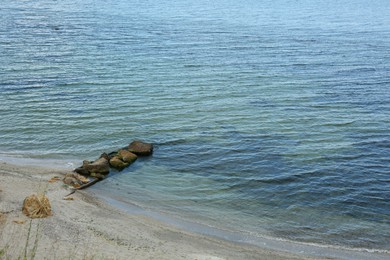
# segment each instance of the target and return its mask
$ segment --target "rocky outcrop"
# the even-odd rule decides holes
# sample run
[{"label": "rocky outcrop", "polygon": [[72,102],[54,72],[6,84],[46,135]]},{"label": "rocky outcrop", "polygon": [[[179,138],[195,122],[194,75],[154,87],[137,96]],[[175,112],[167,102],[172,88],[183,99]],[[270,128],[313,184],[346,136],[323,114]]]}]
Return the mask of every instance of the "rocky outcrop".
[{"label": "rocky outcrop", "polygon": [[124,162],[130,164],[136,161],[137,159],[137,155],[129,151],[122,149],[120,151],[119,149],[117,156]]},{"label": "rocky outcrop", "polygon": [[95,161],[90,161],[84,160],[82,166],[75,169],[74,170],[75,173],[88,177],[90,176],[95,177],[101,179],[105,178],[105,176],[109,174],[110,165],[109,164],[108,160],[99,158],[101,159],[99,159]]},{"label": "rocky outcrop", "polygon": [[82,185],[77,181],[78,180],[72,177],[64,177],[63,181],[64,183],[65,184],[71,186],[75,188],[78,188]]},{"label": "rocky outcrop", "polygon": [[[84,160],[82,166],[75,169],[74,170],[75,173],[88,177],[94,177],[100,180],[105,178],[110,172],[110,167],[118,170],[122,170],[137,160],[138,156],[144,156],[151,155],[153,151],[153,144],[147,143],[140,141],[134,141],[128,145],[128,146],[117,151],[112,152],[108,154],[103,153],[98,160],[92,161]],[[86,186],[79,179],[73,176],[67,176],[63,179],[65,183],[76,188]]]},{"label": "rocky outcrop", "polygon": [[84,176],[89,176],[90,174],[88,170],[83,168],[84,167],[79,167],[75,169],[74,172]]},{"label": "rocky outcrop", "polygon": [[109,164],[110,162],[110,166],[118,170],[121,170],[125,168],[130,164],[128,163],[127,163],[121,160],[118,156],[115,156],[111,158]]},{"label": "rocky outcrop", "polygon": [[141,142],[143,141],[136,140],[129,144],[128,148],[128,152],[129,151],[139,156],[147,156],[152,154],[153,152],[153,145],[149,143]]},{"label": "rocky outcrop", "polygon": [[84,160],[83,162],[83,166],[82,167],[88,171],[90,173],[95,173],[108,174],[109,172],[109,164],[107,159],[103,158],[99,158],[98,160],[94,161],[91,162],[91,161]]},{"label": "rocky outcrop", "polygon": [[112,157],[109,161],[111,167],[117,169],[117,170],[121,170],[127,167],[131,164],[137,159],[137,155],[134,154],[126,150],[122,149],[115,153],[110,153],[110,154]]}]

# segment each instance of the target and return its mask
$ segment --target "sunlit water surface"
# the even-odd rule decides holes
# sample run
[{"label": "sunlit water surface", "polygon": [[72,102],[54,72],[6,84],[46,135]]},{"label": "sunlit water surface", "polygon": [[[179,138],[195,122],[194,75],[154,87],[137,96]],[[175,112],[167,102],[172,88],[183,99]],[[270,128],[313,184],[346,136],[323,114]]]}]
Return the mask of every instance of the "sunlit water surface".
[{"label": "sunlit water surface", "polygon": [[0,150],[2,156],[55,160],[64,165],[72,162],[74,167],[84,159],[94,160],[104,151],[109,152],[124,146],[134,139],[141,139],[156,144],[153,157],[138,160],[134,165],[96,185],[94,191],[141,207],[224,230],[241,233],[250,236],[268,236],[313,243],[383,250],[390,250],[390,1],[384,0],[308,1],[184,1],[104,1],[100,0],[26,1],[4,0],[0,9]]}]

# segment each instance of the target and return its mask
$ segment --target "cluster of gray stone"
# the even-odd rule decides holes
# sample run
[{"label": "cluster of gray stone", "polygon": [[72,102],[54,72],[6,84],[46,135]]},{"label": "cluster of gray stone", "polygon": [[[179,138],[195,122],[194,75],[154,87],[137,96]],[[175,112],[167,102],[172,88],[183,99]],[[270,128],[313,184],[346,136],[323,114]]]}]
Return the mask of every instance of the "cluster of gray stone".
[{"label": "cluster of gray stone", "polygon": [[82,166],[75,169],[74,172],[89,177],[89,176],[94,177],[98,179],[104,179],[109,173],[111,168],[121,170],[127,167],[135,161],[137,160],[138,156],[147,156],[153,154],[153,145],[151,144],[136,140],[132,142],[126,147],[110,153],[103,153],[98,159],[94,161],[90,161],[84,160]]}]

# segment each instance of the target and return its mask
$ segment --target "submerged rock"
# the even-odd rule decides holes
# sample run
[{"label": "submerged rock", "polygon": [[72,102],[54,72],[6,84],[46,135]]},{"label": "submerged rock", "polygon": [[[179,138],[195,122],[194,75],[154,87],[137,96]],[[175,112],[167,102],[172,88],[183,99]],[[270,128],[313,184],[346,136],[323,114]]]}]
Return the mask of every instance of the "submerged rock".
[{"label": "submerged rock", "polygon": [[114,151],[112,152],[111,152],[107,155],[110,161],[113,157],[117,156],[118,152],[119,151]]},{"label": "submerged rock", "polygon": [[149,143],[147,143],[140,141],[136,140],[129,144],[128,148],[128,152],[129,151],[139,156],[144,156],[151,155],[153,151],[153,145]]},{"label": "submerged rock", "polygon": [[82,168],[88,171],[91,176],[98,174],[99,175],[107,175],[109,172],[109,162],[107,158],[103,157],[102,157],[92,162],[85,160],[84,159],[83,164]]},{"label": "submerged rock", "polygon": [[[94,161],[90,161],[84,160],[82,166],[75,169],[74,168],[74,172],[81,175],[89,177],[89,176],[97,178],[100,180],[105,178],[109,173],[111,167],[116,169],[121,170],[125,168],[137,160],[138,156],[146,156],[152,154],[153,150],[153,145],[151,144],[136,140],[129,144],[128,146],[108,154],[104,153],[100,156],[100,158]],[[76,186],[80,184],[81,186],[80,179],[73,176],[66,176],[68,177],[64,182],[69,185]]]},{"label": "submerged rock", "polygon": [[94,172],[90,174],[91,177],[95,177],[97,179],[101,180],[105,178],[106,178],[107,174],[103,174]]},{"label": "submerged rock", "polygon": [[137,155],[129,151],[122,149],[118,151],[117,157],[118,157],[124,162],[130,164],[137,160]]},{"label": "submerged rock", "polygon": [[112,167],[118,170],[122,170],[123,169],[129,165],[129,163],[127,163],[121,160],[118,156],[114,156],[114,157],[110,159],[110,163],[111,167]]}]

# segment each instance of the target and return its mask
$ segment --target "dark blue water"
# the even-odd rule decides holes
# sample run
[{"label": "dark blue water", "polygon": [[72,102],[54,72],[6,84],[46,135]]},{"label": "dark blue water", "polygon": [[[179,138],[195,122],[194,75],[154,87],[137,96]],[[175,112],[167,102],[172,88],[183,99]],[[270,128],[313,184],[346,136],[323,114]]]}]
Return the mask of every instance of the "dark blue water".
[{"label": "dark blue water", "polygon": [[124,1],[85,1],[75,0],[53,1],[6,1],[0,7],[0,150],[3,156],[57,160],[64,164],[98,157],[104,151],[112,151],[137,138],[155,143],[156,149],[152,158],[140,160],[123,172],[117,173],[97,185],[97,191],[126,202],[139,205],[146,209],[173,215],[220,229],[255,237],[268,236],[329,245],[386,250],[390,250],[390,54],[390,2],[383,0],[369,2],[361,0],[330,1]]}]

